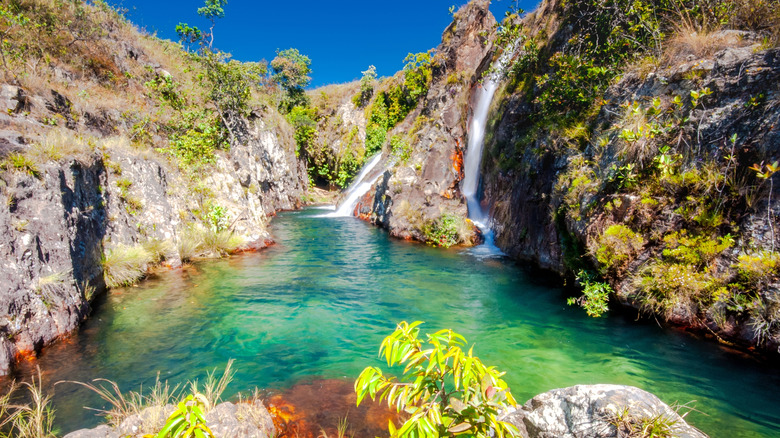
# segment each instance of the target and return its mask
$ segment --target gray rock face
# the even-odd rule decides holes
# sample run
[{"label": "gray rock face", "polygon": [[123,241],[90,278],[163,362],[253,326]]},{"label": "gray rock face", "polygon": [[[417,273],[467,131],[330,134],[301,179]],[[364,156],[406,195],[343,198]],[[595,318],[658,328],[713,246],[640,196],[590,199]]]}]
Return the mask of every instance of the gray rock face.
[{"label": "gray rock face", "polygon": [[463,217],[467,217],[467,208],[458,186],[463,176],[461,167],[466,141],[466,124],[468,120],[468,102],[480,73],[483,60],[492,54],[483,32],[489,32],[496,21],[488,9],[488,2],[480,0],[470,2],[456,13],[453,23],[444,31],[441,44],[437,49],[438,63],[433,72],[433,80],[425,99],[387,137],[415,130],[412,155],[407,160],[399,162],[377,181],[373,195],[358,203],[358,215],[388,229],[391,235],[404,239],[425,240],[419,228],[424,221],[438,218],[444,212]]},{"label": "gray rock face", "polygon": [[[205,415],[206,424],[216,438],[272,438],[276,433],[271,415],[260,401],[250,403],[243,403],[235,404],[227,402],[218,405]],[[105,424],[92,429],[83,429],[69,433],[63,438],[102,438],[141,437],[145,434],[154,433],[164,425],[166,418],[176,409],[172,404],[162,408],[149,408],[138,414],[128,418],[115,430]]]},{"label": "gray rock face", "polygon": [[529,438],[601,438],[630,436],[631,431],[640,430],[649,422],[660,425],[669,435],[681,438],[706,438],[706,435],[686,423],[678,413],[652,394],[635,387],[605,384],[600,385],[580,385],[551,391],[538,395],[519,408],[506,414],[503,419],[517,426],[523,436]]},{"label": "gray rock face", "polygon": [[[136,245],[153,239],[169,242],[165,263],[174,267],[181,265],[175,247],[182,227],[195,219],[190,212],[202,207],[185,178],[159,155],[138,152],[121,145],[111,145],[101,152],[79,152],[73,157],[38,164],[38,176],[17,170],[8,170],[1,175],[0,193],[7,207],[0,210],[0,375],[8,373],[16,355],[32,356],[59,337],[73,331],[90,312],[90,298],[104,290],[102,259],[105,250],[121,245]],[[238,133],[230,153],[220,153],[213,169],[205,174],[201,184],[210,191],[214,202],[225,208],[234,231],[248,240],[251,248],[262,248],[270,238],[266,230],[267,219],[277,211],[297,207],[307,184],[305,170],[294,156],[294,139],[284,123],[271,130],[262,117],[236,120],[234,130]],[[17,149],[30,147],[16,144]]]},{"label": "gray rock face", "polygon": [[5,184],[0,190],[8,208],[0,210],[0,258],[2,265],[0,272],[0,331],[3,335],[0,350],[0,372],[6,373],[15,354],[33,355],[43,346],[74,329],[89,312],[89,304],[86,298],[90,291],[104,288],[101,265],[102,245],[107,222],[104,193],[100,192],[106,181],[106,173],[101,161],[95,156],[81,161],[75,160],[59,165],[50,165],[41,170],[40,179],[18,172],[5,175]]}]

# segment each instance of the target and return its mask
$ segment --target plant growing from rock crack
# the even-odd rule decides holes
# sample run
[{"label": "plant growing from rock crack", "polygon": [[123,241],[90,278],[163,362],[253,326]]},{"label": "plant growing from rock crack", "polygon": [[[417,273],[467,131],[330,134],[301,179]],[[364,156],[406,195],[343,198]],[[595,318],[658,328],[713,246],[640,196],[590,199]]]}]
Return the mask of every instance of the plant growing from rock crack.
[{"label": "plant growing from rock crack", "polygon": [[409,324],[404,321],[398,324],[396,330],[382,341],[380,348],[380,356],[384,356],[389,366],[406,365],[400,379],[383,375],[382,371],[375,367],[367,367],[360,375],[355,383],[358,405],[368,394],[374,401],[378,395],[380,400],[387,399],[388,405],[406,413],[410,416],[398,430],[390,421],[389,427],[390,437],[420,437],[460,435],[478,437],[515,437],[518,432],[514,426],[498,419],[499,413],[509,405],[515,406],[516,402],[504,381],[500,378],[504,373],[483,364],[479,358],[473,356],[473,345],[467,353],[460,348],[468,343],[464,337],[450,330],[440,330],[433,334],[427,334],[425,342],[418,337],[420,321]]},{"label": "plant growing from rock crack", "polygon": [[771,233],[771,250],[774,251],[775,245],[775,235],[774,228],[771,217],[771,198],[773,190],[773,178],[774,173],[780,170],[780,162],[776,161],[770,164],[755,164],[749,168],[755,171],[757,177],[770,182],[770,188],[767,201],[767,221],[770,227]]},{"label": "plant growing from rock crack", "polygon": [[178,403],[176,410],[170,415],[165,425],[157,435],[145,435],[145,438],[205,438],[207,437],[214,438],[213,434],[206,424],[204,411],[208,411],[209,407],[208,401],[204,395],[199,393],[188,395],[185,399]]}]

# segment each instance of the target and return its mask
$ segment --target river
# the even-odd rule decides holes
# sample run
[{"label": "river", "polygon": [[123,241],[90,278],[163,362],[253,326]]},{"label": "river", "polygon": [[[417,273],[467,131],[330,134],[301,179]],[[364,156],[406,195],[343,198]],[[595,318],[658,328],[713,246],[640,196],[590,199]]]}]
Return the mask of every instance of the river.
[{"label": "river", "polygon": [[[124,391],[152,384],[157,374],[175,384],[197,378],[235,358],[237,373],[227,395],[257,387],[280,391],[314,378],[353,380],[367,365],[379,365],[378,345],[399,320],[424,320],[423,332],[449,327],[465,335],[482,361],[507,372],[505,377],[519,402],[550,389],[578,384],[608,383],[638,386],[653,393],[666,402],[695,405],[687,420],[713,437],[770,437],[780,432],[780,376],[776,366],[733,352],[678,331],[660,328],[654,321],[640,320],[613,312],[605,318],[588,318],[582,309],[565,305],[565,293],[544,274],[533,273],[505,259],[479,259],[462,249],[442,250],[390,238],[385,232],[353,218],[320,217],[322,210],[281,213],[272,223],[271,231],[278,244],[261,252],[215,261],[200,262],[182,270],[159,273],[135,287],[114,290],[98,300],[95,311],[77,335],[44,350],[36,364],[40,365],[47,391],[53,391],[58,427],[64,432],[97,424],[101,420],[83,406],[102,406],[94,394],[73,384],[53,382],[105,378],[115,381]],[[18,373],[29,376],[33,365],[26,363]]]}]

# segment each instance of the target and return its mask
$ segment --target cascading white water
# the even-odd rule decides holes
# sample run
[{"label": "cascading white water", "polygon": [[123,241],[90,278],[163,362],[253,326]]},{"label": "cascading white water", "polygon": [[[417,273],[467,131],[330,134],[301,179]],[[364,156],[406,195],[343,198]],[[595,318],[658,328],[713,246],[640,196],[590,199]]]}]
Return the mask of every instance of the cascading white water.
[{"label": "cascading white water", "polygon": [[493,71],[484,79],[481,87],[477,92],[476,103],[469,128],[467,148],[464,166],[464,178],[461,185],[461,190],[467,201],[468,213],[469,217],[482,232],[485,240],[484,244],[479,247],[478,252],[487,256],[504,254],[494,245],[494,235],[489,223],[489,214],[482,208],[479,197],[480,170],[483,152],[486,127],[490,107],[501,78],[501,74],[514,52],[514,48],[507,48],[494,65]]},{"label": "cascading white water", "polygon": [[380,172],[374,176],[369,180],[363,181],[379,163],[383,157],[380,152],[367,163],[347,190],[347,195],[342,202],[334,212],[327,215],[329,217],[351,217],[359,199],[363,197],[382,173]]},{"label": "cascading white water", "polygon": [[472,118],[468,135],[467,151],[464,166],[464,179],[461,186],[461,190],[467,201],[469,217],[482,229],[487,227],[487,216],[480,205],[478,193],[480,171],[486,124],[491,102],[498,85],[497,81],[490,76],[484,82],[482,86],[478,91],[477,101]]}]

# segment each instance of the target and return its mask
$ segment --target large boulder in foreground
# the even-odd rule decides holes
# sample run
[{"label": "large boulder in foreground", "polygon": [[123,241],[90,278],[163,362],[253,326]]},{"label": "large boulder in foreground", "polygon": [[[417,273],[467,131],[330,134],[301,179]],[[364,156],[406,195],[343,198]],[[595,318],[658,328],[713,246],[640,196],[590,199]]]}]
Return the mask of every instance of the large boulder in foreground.
[{"label": "large boulder in foreground", "polygon": [[628,386],[600,384],[598,385],[579,385],[561,389],[557,389],[535,396],[524,405],[506,414],[503,419],[517,426],[520,430],[521,436],[529,438],[595,438],[645,436],[641,431],[651,427],[662,436],[672,436],[680,438],[706,438],[707,436],[695,428],[687,424],[677,412],[654,395],[639,388]]}]

